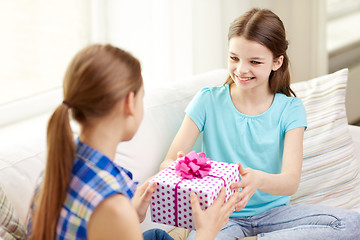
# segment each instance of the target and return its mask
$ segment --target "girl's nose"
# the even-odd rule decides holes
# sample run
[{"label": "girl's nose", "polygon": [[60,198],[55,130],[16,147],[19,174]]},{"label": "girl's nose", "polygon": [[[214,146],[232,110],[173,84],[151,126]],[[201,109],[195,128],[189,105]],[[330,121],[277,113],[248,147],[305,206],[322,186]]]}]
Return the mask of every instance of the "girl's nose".
[{"label": "girl's nose", "polygon": [[249,72],[249,69],[247,64],[243,61],[239,61],[237,65],[236,71],[241,75],[241,74],[245,74]]}]

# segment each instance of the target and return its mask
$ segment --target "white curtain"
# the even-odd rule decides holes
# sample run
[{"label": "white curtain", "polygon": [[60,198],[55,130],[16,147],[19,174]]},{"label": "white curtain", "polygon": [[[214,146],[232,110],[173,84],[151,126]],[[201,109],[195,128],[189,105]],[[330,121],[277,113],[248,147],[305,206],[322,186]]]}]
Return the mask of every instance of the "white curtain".
[{"label": "white curtain", "polygon": [[222,33],[222,9],[220,0],[180,0],[135,0],[131,1],[121,0],[111,0],[105,1],[95,0],[95,5],[102,5],[93,12],[95,18],[103,19],[96,22],[93,28],[98,30],[99,35],[95,35],[93,41],[108,42],[128,50],[141,60],[142,64],[145,87],[150,88],[212,69],[224,66],[223,51],[223,42],[225,37]]},{"label": "white curtain", "polygon": [[192,38],[192,15],[191,0],[174,1],[164,0],[140,0],[126,1],[108,0],[106,7],[106,19],[107,25],[106,40],[115,45],[127,49],[140,59],[142,64],[145,87],[149,88],[180,78],[191,75],[193,70],[192,67]]}]

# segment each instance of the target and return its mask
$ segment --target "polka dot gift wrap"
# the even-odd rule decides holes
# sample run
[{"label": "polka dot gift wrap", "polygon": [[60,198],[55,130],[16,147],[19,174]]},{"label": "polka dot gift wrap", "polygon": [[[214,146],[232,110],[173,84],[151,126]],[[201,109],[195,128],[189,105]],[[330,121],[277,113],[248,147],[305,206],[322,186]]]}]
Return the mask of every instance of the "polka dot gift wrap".
[{"label": "polka dot gift wrap", "polygon": [[230,185],[235,182],[239,181],[238,165],[212,161],[209,159],[208,163],[212,166],[207,176],[202,178],[196,177],[188,179],[178,175],[175,170],[179,160],[176,161],[155,176],[150,182],[157,182],[158,186],[152,197],[150,205],[151,211],[151,218],[153,222],[161,223],[193,230],[194,229],[194,223],[192,215],[192,208],[190,202],[190,192],[196,192],[202,209],[205,210],[212,204],[217,197],[222,187],[225,186],[226,190],[226,202],[234,191],[230,190]]}]

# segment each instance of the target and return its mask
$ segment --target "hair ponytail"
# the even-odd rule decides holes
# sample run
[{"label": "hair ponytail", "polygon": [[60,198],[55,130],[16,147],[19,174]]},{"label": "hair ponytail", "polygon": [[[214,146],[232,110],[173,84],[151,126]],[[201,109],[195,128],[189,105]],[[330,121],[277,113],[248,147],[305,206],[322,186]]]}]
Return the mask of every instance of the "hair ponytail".
[{"label": "hair ponytail", "polygon": [[37,197],[38,201],[36,205],[36,213],[33,218],[31,235],[30,239],[43,240],[55,239],[56,227],[59,216],[59,214],[65,199],[74,159],[75,146],[73,137],[73,133],[70,126],[68,108],[65,104],[61,104],[55,111],[48,122],[47,135],[47,159],[43,184],[40,189]]}]

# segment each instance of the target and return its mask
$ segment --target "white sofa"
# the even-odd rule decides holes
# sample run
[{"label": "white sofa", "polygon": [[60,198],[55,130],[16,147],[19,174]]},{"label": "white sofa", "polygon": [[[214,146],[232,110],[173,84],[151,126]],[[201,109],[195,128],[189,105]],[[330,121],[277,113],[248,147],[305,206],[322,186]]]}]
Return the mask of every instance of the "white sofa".
[{"label": "white sofa", "polygon": [[[310,100],[308,114],[310,136],[304,138],[304,169],[305,175],[300,186],[299,191],[292,200],[294,204],[306,202],[327,204],[359,210],[360,196],[359,188],[354,187],[360,183],[358,174],[360,167],[360,127],[347,125],[344,105],[334,104],[340,106],[339,113],[331,111],[335,117],[330,122],[324,130],[323,125],[312,118],[324,109],[312,109],[313,105],[311,101],[312,96],[317,95],[316,91],[324,92],[321,96],[328,94],[327,83],[322,90],[322,81],[328,81],[330,77],[336,78],[332,75],[323,76],[324,80],[315,79],[306,83],[296,83],[292,85],[296,92],[299,92],[304,103]],[[184,109],[197,91],[206,86],[222,85],[227,76],[227,71],[222,68],[163,86],[146,92],[144,101],[145,107],[144,119],[135,137],[129,142],[123,143],[118,146],[116,160],[123,166],[133,172],[134,178],[140,182],[157,173],[159,165],[163,159],[173,138],[177,131],[184,116]],[[46,142],[45,137],[46,127],[50,112],[27,120],[0,128],[0,184],[14,208],[21,222],[25,222],[36,179],[44,166]],[[321,162],[318,157],[324,152],[318,149],[313,149],[317,144],[313,139],[321,135],[321,131],[329,131],[329,135],[324,136],[324,140],[331,140],[331,136],[335,135],[341,130],[336,130],[338,126],[343,125],[341,134],[351,136],[344,141],[351,144],[346,151],[353,153],[353,146],[355,146],[357,157],[351,156],[346,165],[351,167],[352,174],[350,178],[351,185],[333,182],[342,177],[333,174],[343,174],[336,169],[343,169],[343,161],[334,159],[331,164],[335,165],[336,170],[332,169],[320,170],[328,163],[322,162],[318,168],[306,161]],[[324,193],[324,189],[318,189],[321,178],[330,186],[320,186],[330,191],[334,191],[334,186],[341,190],[335,190],[344,194],[345,189],[348,195],[346,201],[340,196],[333,198],[334,192]],[[142,224],[142,230],[159,227],[169,231],[172,227],[154,223],[148,217]],[[329,118],[328,113],[320,114],[320,119]],[[195,146],[195,150],[200,150],[201,138]],[[332,147],[341,142],[337,140],[331,143]],[[342,145],[334,150],[342,152]],[[347,75],[346,69],[340,75]],[[333,96],[326,101],[334,101]],[[343,181],[349,182],[349,179],[343,179]],[[338,119],[343,119],[339,124]],[[319,101],[319,97],[314,100]]]}]

